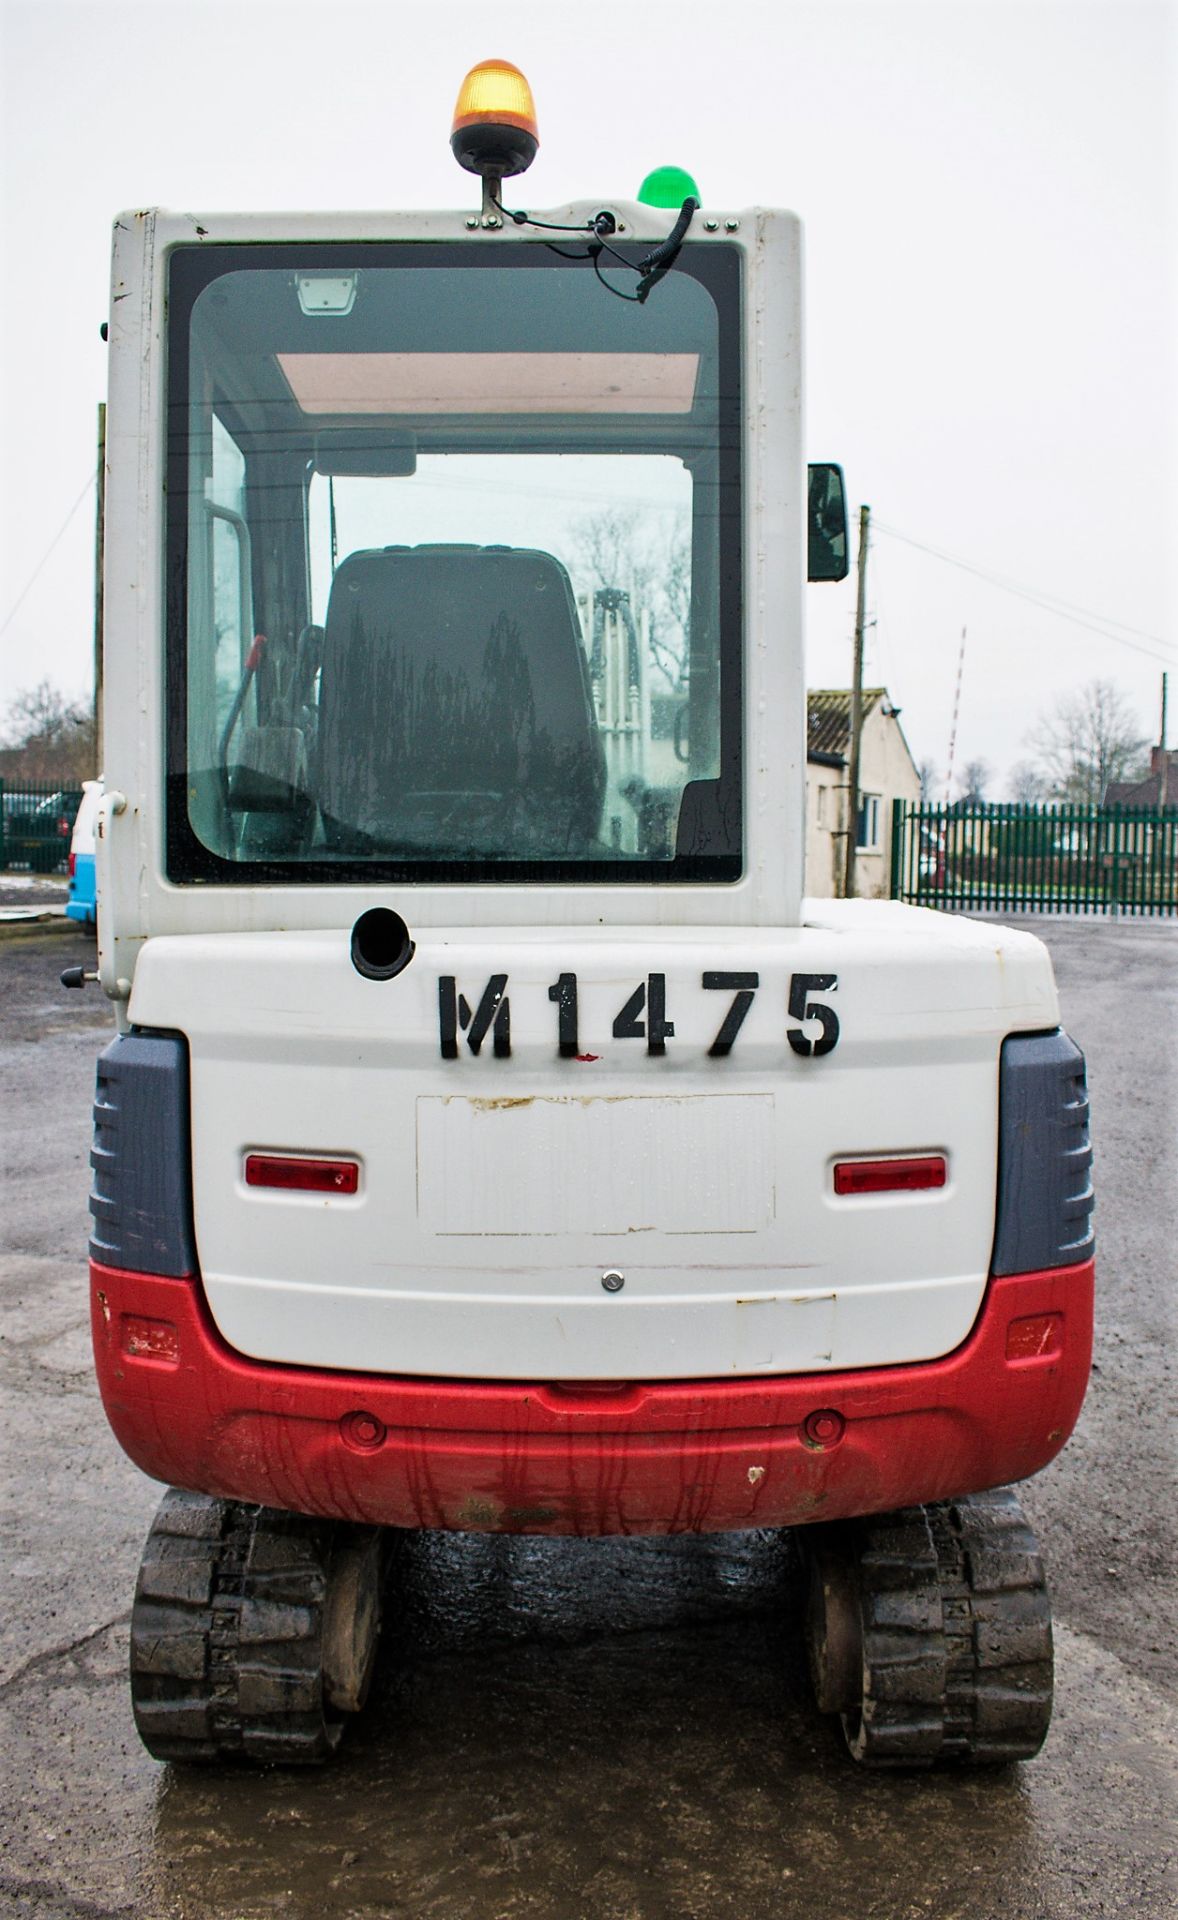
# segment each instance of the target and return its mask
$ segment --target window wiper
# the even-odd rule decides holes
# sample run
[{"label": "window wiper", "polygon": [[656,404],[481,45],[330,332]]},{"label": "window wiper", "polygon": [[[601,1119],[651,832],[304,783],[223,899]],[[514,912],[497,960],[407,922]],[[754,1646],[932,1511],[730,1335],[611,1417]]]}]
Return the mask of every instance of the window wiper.
[{"label": "window wiper", "polygon": [[638,302],[644,302],[652,288],[672,267],[679,253],[699,203],[690,195],[685,198],[672,230],[665,240],[639,263],[640,282],[637,292]]}]

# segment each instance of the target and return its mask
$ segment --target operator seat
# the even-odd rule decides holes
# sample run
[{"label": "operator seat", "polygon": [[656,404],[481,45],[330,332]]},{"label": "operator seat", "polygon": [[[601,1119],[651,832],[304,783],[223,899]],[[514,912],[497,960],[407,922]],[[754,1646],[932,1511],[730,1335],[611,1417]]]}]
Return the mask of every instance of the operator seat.
[{"label": "operator seat", "polygon": [[333,579],[324,632],[317,743],[317,794],[328,848],[370,856],[379,850],[439,857],[556,858],[594,845],[606,776],[574,598],[566,570],[550,553],[502,547],[430,545],[353,552]]}]

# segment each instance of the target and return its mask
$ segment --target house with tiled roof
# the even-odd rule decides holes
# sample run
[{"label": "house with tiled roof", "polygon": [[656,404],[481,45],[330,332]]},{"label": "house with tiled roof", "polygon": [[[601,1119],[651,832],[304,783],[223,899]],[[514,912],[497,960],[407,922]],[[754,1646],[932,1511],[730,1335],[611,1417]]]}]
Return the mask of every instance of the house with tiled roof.
[{"label": "house with tiled roof", "polygon": [[1178,751],[1155,745],[1150,753],[1151,771],[1142,781],[1109,782],[1102,800],[1105,807],[1159,811],[1178,808]]},{"label": "house with tiled roof", "polygon": [[[850,689],[813,689],[807,695],[807,755],[806,892],[814,897],[840,897],[844,891],[852,693]],[[890,854],[892,810],[897,798],[914,804],[920,797],[920,778],[899,723],[899,711],[883,687],[863,689],[856,855],[856,892],[860,898],[885,897],[890,893]]]}]

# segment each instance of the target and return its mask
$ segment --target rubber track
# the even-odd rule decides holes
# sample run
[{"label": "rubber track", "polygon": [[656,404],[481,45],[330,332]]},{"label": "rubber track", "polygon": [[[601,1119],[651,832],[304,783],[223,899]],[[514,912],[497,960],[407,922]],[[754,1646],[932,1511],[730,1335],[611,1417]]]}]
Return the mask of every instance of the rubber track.
[{"label": "rubber track", "polygon": [[1002,1764],[1033,1756],[1043,1744],[1051,1716],[1053,1671],[1050,1605],[1038,1546],[1012,1489],[1002,1488],[956,1501],[866,1519],[854,1525],[862,1629],[864,1693],[860,1711],[841,1716],[852,1756],[871,1767],[927,1766],[935,1763]]},{"label": "rubber track", "polygon": [[1053,1651],[1050,1602],[1037,1542],[1012,1489],[1005,1488],[927,1509],[939,1562],[946,1654],[944,1757],[979,1764],[1001,1764],[1031,1757],[1040,1750],[1049,1726],[1053,1700]]},{"label": "rubber track", "polygon": [[148,1750],[159,1760],[198,1762],[238,1756],[253,1760],[303,1765],[325,1759],[337,1744],[341,1724],[324,1703],[320,1643],[332,1524],[171,1489],[164,1497],[147,1538],[132,1612],[130,1661],[132,1700],[137,1727]]},{"label": "rubber track", "polygon": [[864,1693],[859,1711],[842,1715],[845,1736],[854,1758],[873,1767],[929,1765],[941,1755],[945,1669],[937,1554],[924,1508],[916,1507],[867,1519],[856,1526],[859,1571]]}]

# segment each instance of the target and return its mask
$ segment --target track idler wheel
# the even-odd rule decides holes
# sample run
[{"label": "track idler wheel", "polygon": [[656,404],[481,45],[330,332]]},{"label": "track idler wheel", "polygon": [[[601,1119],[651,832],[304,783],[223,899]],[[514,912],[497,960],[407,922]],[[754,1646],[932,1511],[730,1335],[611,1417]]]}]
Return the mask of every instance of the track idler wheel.
[{"label": "track idler wheel", "polygon": [[158,1760],[203,1763],[235,1757],[264,1763],[315,1764],[328,1758],[340,1741],[346,1717],[364,1705],[375,1662],[384,1567],[383,1536],[378,1532],[173,1490],[166,1493],[147,1537],[131,1620],[130,1679],[135,1722],[145,1745]]},{"label": "track idler wheel", "polygon": [[1046,1736],[1052,1705],[1052,1645],[1050,1607],[1038,1546],[1011,1489],[1001,1489],[959,1500],[805,1530],[798,1537],[808,1565],[807,1649],[819,1710],[839,1714],[851,1757],[868,1767],[927,1766],[940,1762],[999,1764],[1034,1756]]}]

